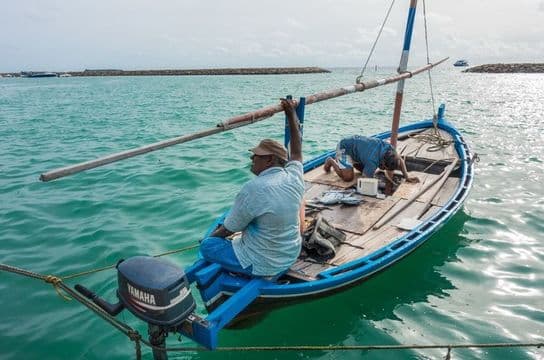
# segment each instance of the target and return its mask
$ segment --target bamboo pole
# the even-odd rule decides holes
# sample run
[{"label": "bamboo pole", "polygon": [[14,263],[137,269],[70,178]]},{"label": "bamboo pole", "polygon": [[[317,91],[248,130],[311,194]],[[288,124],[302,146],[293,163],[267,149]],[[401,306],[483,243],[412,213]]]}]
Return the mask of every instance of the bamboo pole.
[{"label": "bamboo pole", "polygon": [[[180,136],[140,147],[109,155],[96,159],[64,167],[46,172],[40,175],[40,180],[45,182],[77,173],[83,171],[102,166],[118,161],[164,148],[183,143],[229,130],[254,123],[263,120],[283,111],[281,104],[264,107],[258,110],[230,118],[218,123],[215,127],[192,134]],[[306,105],[357,92],[400,81],[430,69],[446,61],[449,58],[445,58],[437,62],[428,64],[411,72],[405,72],[388,78],[377,80],[372,80],[345,87],[314,94],[306,97]],[[298,101],[294,102],[298,105]]]},{"label": "bamboo pole", "polygon": [[413,202],[417,199],[427,191],[438,182],[442,179],[439,189],[452,172],[458,161],[456,160],[447,167],[443,171],[440,176],[434,179],[429,183],[424,186],[421,190],[410,198],[396,210],[387,214],[377,223],[373,227],[374,231],[378,229],[382,226],[400,213],[405,209]]}]

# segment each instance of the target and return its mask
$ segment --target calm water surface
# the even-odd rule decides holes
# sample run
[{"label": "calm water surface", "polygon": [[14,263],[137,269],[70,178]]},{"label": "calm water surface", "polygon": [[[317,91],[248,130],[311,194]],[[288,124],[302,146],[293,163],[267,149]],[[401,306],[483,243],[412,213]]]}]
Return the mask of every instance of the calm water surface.
[{"label": "calm water surface", "polygon": [[[254,125],[177,146],[48,183],[37,181],[41,172],[207,128],[226,118],[276,103],[281,95],[303,96],[353,83],[358,70],[338,69],[329,74],[278,76],[126,77],[30,79],[0,79],[0,262],[45,274],[66,275],[115,263],[119,259],[141,254],[156,254],[196,244],[214,218],[227,209],[241,185],[251,177],[247,149],[265,136],[281,140],[284,124],[281,115]],[[274,311],[251,329],[223,331],[220,346],[426,344],[517,342],[543,342],[544,232],[544,199],[542,185],[544,170],[544,74],[464,74],[445,65],[433,74],[436,102],[446,102],[446,118],[456,124],[479,157],[474,186],[463,210],[416,252],[364,284],[334,296]],[[122,359],[134,357],[134,347],[128,339],[75,301],[64,302],[48,284],[8,273],[0,273],[0,359]],[[306,114],[304,154],[307,159],[335,146],[340,137],[353,133],[370,134],[387,130],[391,119],[395,85],[308,106]],[[315,352],[217,353],[200,352],[171,354],[171,358],[218,359],[360,359],[361,352]],[[402,123],[419,120],[433,115],[426,75],[407,81]],[[544,350],[534,348],[453,350],[453,359],[544,359]],[[113,301],[116,272],[106,271],[68,282],[81,282]],[[423,351],[364,351],[367,359],[424,359],[445,356],[445,350]],[[184,268],[196,257],[196,249],[167,258]],[[146,327],[126,311],[119,318],[146,335]],[[180,343],[171,335],[169,346],[195,345],[184,338]],[[386,70],[368,74],[372,78],[393,74]]]}]

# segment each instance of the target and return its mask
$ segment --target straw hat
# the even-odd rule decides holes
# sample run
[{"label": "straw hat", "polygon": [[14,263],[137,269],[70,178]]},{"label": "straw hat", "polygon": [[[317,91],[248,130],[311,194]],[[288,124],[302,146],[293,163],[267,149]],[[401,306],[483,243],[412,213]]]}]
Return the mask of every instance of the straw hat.
[{"label": "straw hat", "polygon": [[286,161],[288,160],[288,156],[287,151],[283,145],[276,141],[271,139],[263,139],[257,146],[248,150],[257,155],[263,156],[264,155],[274,155],[277,157]]}]

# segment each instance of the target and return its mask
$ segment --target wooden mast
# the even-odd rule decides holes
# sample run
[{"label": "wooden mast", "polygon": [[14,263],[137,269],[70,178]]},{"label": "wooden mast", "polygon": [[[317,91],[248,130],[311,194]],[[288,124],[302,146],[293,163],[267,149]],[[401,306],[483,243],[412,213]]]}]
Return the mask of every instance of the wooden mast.
[{"label": "wooden mast", "polygon": [[[405,73],[407,69],[410,47],[412,36],[415,17],[417,4],[417,0],[410,0],[410,4],[404,40],[403,49],[398,70],[399,74]],[[396,149],[398,131],[399,127],[401,110],[402,106],[404,85],[404,78],[398,82],[395,100],[395,104],[392,124],[390,141],[392,146]]]}]

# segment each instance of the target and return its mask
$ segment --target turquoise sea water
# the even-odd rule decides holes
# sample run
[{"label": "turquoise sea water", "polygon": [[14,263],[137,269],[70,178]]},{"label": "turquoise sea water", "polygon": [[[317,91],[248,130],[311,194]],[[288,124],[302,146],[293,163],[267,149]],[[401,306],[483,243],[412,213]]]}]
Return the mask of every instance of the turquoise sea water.
[{"label": "turquoise sea water", "polygon": [[[275,76],[132,77],[22,79],[0,79],[0,262],[45,274],[66,275],[111,264],[134,255],[155,254],[194,245],[214,219],[228,208],[241,185],[251,177],[247,149],[264,137],[282,138],[284,121],[280,115],[263,122],[124,161],[48,183],[37,181],[41,172],[214,126],[221,120],[278,102],[277,98],[290,94],[297,97],[354,83],[357,69],[336,69],[330,74]],[[464,74],[445,65],[433,74],[436,102],[446,102],[446,117],[457,125],[479,157],[473,189],[462,211],[416,252],[368,282],[337,295],[274,311],[251,329],[224,331],[219,346],[440,344],[544,341],[544,310],[542,301],[544,282],[544,193],[541,187],[544,171],[544,74]],[[135,357],[133,344],[123,335],[75,301],[65,302],[46,283],[4,272],[0,274],[0,359],[122,359]],[[306,113],[304,155],[307,159],[333,147],[342,136],[355,133],[372,134],[389,128],[396,85],[391,85],[309,106]],[[424,359],[445,356],[445,350],[389,351],[219,353],[199,352],[169,354],[172,359],[361,359]],[[431,117],[427,75],[419,75],[406,83],[402,123]],[[453,350],[453,359],[543,359],[544,350],[533,348]],[[116,273],[111,270],[70,281],[70,285],[80,282],[113,301]],[[166,257],[184,268],[192,263],[197,250]],[[146,335],[146,327],[126,311],[118,317]],[[168,346],[195,345],[186,339],[180,343],[170,335]],[[372,78],[393,74],[386,69],[367,75]],[[151,356],[144,346],[144,359]]]}]

